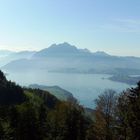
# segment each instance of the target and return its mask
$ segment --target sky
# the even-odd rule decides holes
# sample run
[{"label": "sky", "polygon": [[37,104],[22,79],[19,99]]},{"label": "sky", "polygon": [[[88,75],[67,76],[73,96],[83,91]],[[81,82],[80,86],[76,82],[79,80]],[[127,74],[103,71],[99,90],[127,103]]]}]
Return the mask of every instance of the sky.
[{"label": "sky", "polygon": [[80,48],[87,48],[93,52],[98,51],[105,51],[111,54],[116,55],[123,55],[140,56],[140,0],[0,0],[0,49],[6,49],[14,51],[27,50],[40,50],[46,48],[55,43],[58,44],[63,42],[67,42]]}]

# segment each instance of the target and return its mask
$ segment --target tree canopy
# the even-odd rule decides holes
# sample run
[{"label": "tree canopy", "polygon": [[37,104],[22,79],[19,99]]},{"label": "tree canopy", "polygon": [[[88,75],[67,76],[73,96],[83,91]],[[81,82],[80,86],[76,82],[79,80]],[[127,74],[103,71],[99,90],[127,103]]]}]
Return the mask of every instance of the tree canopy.
[{"label": "tree canopy", "polygon": [[10,81],[7,80],[4,74],[0,70],[0,140],[139,140],[140,138],[139,132],[140,128],[140,81],[137,86],[137,87],[129,89],[118,95],[114,90],[110,89],[106,90],[95,100],[96,108],[92,112],[90,116],[85,113],[85,108],[78,104],[76,100],[62,101],[59,100],[49,92],[38,89],[23,88]]}]

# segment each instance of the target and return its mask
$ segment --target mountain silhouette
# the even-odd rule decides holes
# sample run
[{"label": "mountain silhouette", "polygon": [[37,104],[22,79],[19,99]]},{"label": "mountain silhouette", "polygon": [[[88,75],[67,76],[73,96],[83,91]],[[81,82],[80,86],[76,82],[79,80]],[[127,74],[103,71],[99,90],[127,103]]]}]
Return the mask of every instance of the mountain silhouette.
[{"label": "mountain silhouette", "polygon": [[17,60],[15,60],[9,63],[2,67],[2,69],[9,70],[20,70],[33,69],[33,70],[37,69],[41,69],[52,72],[56,72],[75,73],[92,73],[113,74],[115,73],[140,74],[140,58],[138,57],[124,57],[114,56],[110,55],[103,51],[92,52],[87,49],[80,49],[68,43],[64,42],[65,43],[58,44],[54,44],[49,47],[33,53],[30,58],[26,58]]}]

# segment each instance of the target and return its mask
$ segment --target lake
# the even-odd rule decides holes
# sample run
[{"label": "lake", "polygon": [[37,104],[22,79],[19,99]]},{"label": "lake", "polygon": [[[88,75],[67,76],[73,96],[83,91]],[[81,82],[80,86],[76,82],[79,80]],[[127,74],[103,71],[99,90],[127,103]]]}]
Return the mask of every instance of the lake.
[{"label": "lake", "polygon": [[38,71],[27,71],[21,72],[23,71],[17,72],[8,72],[7,79],[15,82],[23,86],[27,86],[31,84],[37,84],[50,86],[57,85],[69,91],[73,94],[74,97],[78,99],[79,103],[87,107],[93,108],[94,106],[94,100],[106,89],[113,89],[117,91],[118,92],[120,92],[130,87],[129,85],[123,83],[115,82],[108,80],[108,76],[109,77],[112,75],[100,74],[78,74],[68,73],[70,74],[64,73],[51,73],[45,71],[45,70],[42,70]]}]

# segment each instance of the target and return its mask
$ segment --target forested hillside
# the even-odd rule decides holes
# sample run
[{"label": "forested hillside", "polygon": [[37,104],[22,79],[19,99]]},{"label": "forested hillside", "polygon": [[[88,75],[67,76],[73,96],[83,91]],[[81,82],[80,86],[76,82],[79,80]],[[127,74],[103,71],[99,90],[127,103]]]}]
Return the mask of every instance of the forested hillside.
[{"label": "forested hillside", "polygon": [[115,91],[111,90],[107,90],[102,94],[95,101],[96,107],[91,116],[89,116],[84,112],[84,108],[78,104],[75,100],[65,101],[61,101],[54,96],[49,92],[38,89],[33,89],[23,88],[10,81],[9,82],[1,71],[0,73],[0,140],[139,140],[140,138],[139,132],[140,128],[140,84],[139,82],[136,88],[129,89],[119,95],[117,95]]},{"label": "forested hillside", "polygon": [[47,91],[49,91],[52,95],[56,96],[59,100],[65,101],[70,100],[76,100],[73,96],[71,92],[70,94],[70,92],[66,90],[61,88],[62,87],[56,86],[47,86],[41,85],[33,84],[28,86],[30,87],[28,88],[33,88],[33,89],[37,88],[40,89]]}]

